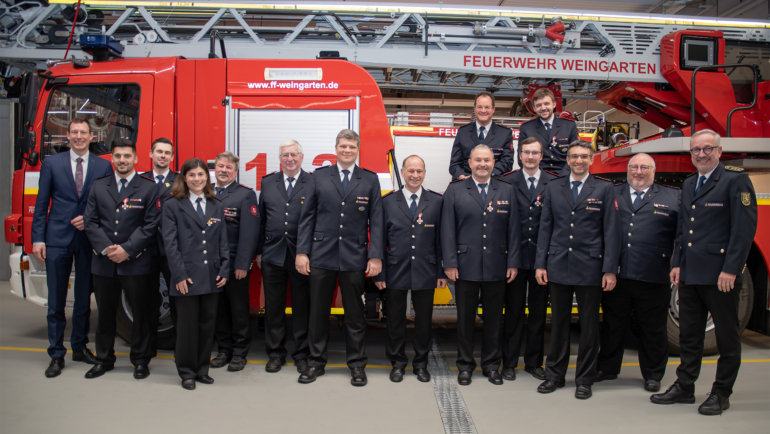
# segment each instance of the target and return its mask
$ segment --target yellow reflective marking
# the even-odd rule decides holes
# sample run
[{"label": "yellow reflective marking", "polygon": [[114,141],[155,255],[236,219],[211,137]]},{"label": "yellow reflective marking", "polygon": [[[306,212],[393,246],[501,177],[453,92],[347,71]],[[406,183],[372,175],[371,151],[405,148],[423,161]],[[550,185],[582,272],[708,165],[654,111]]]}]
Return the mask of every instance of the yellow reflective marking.
[{"label": "yellow reflective marking", "polygon": [[37,195],[39,190],[38,188],[24,188],[24,194],[27,195]]}]

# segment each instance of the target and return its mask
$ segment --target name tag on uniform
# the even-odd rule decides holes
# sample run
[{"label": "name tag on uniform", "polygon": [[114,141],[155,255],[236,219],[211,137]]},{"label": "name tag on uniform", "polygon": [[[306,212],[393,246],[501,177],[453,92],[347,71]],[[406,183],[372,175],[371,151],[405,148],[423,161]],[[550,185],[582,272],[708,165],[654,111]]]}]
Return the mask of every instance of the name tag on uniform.
[{"label": "name tag on uniform", "polygon": [[435,224],[425,224],[424,228],[425,227],[427,228],[431,228],[435,227]]},{"label": "name tag on uniform", "polygon": [[670,216],[670,215],[668,210],[663,210],[659,209],[654,211],[654,214],[664,216]]},{"label": "name tag on uniform", "polygon": [[713,202],[706,202],[705,205],[707,207],[723,207],[724,205],[723,203]]},{"label": "name tag on uniform", "polygon": [[593,211],[601,211],[601,208],[597,207],[588,206],[587,205],[586,210]]}]

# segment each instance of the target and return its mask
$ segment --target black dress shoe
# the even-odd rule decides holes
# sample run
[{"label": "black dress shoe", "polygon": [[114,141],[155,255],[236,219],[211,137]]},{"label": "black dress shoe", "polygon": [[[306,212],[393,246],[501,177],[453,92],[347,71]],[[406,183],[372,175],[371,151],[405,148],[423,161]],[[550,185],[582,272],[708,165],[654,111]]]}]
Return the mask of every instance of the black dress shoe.
[{"label": "black dress shoe", "polygon": [[592,395],[591,385],[578,385],[576,388],[575,394],[575,398],[580,399],[587,399],[591,397]]},{"label": "black dress shoe", "polygon": [[196,388],[195,380],[193,379],[183,379],[181,384],[184,389],[189,390],[195,390]]},{"label": "black dress shoe", "polygon": [[601,382],[607,380],[607,381],[612,380],[618,379],[618,375],[616,374],[605,373],[601,371],[599,371],[596,376],[595,381],[596,382]]},{"label": "black dress shoe", "polygon": [[721,415],[723,411],[730,408],[729,398],[722,396],[712,392],[706,400],[698,407],[698,412],[705,415]]},{"label": "black dress shoe", "polygon": [[655,380],[647,379],[649,380],[645,380],[644,387],[645,390],[652,392],[657,392],[659,391],[661,387],[661,383],[659,381]]},{"label": "black dress shoe", "polygon": [[195,381],[205,384],[212,384],[216,381],[213,378],[207,375],[200,375],[195,378]]},{"label": "black dress shoe", "polygon": [[415,368],[414,367],[413,372],[417,377],[418,381],[423,382],[428,382],[432,379],[431,378],[430,374],[426,368]]},{"label": "black dress shoe", "polygon": [[85,347],[83,349],[77,352],[73,351],[72,356],[72,360],[76,362],[82,362],[93,365],[97,364],[98,362],[95,356],[91,350]]},{"label": "black dress shoe", "polygon": [[653,403],[666,405],[670,404],[679,403],[694,404],[695,400],[694,393],[683,390],[678,383],[675,383],[667,389],[665,393],[651,395],[650,399]]},{"label": "black dress shoe", "polygon": [[490,371],[484,371],[483,374],[486,378],[487,377],[489,382],[495,385],[502,385],[503,383],[503,378],[498,370],[492,370]]},{"label": "black dress shoe", "polygon": [[403,381],[404,369],[394,367],[391,372],[389,377],[391,381],[397,383]]},{"label": "black dress shoe", "polygon": [[351,372],[351,383],[353,386],[360,387],[365,386],[368,382],[366,374],[364,368],[354,368]]},{"label": "black dress shoe", "polygon": [[85,374],[85,378],[90,379],[96,378],[101,376],[105,374],[105,373],[114,369],[114,365],[105,365],[100,363],[95,365]]},{"label": "black dress shoe", "polygon": [[458,384],[461,385],[466,386],[471,384],[472,380],[472,371],[461,371],[458,375]]},{"label": "black dress shoe", "polygon": [[503,379],[505,380],[512,381],[516,380],[516,372],[514,368],[503,368],[501,374]]},{"label": "black dress shoe", "polygon": [[306,359],[300,359],[302,360],[297,360],[294,362],[297,370],[297,372],[302,373],[306,372],[308,368],[308,363]]},{"label": "black dress shoe", "polygon": [[231,361],[232,357],[231,355],[223,352],[219,352],[216,357],[213,358],[210,362],[210,367],[215,368],[220,368],[226,365]]},{"label": "black dress shoe", "polygon": [[300,375],[298,382],[302,384],[308,384],[313,382],[319,377],[325,374],[325,368],[309,367],[305,372]]},{"label": "black dress shoe", "polygon": [[64,369],[65,363],[64,358],[59,357],[53,358],[49,364],[49,366],[45,372],[45,377],[50,378],[56,377],[62,373],[60,372]]},{"label": "black dress shoe", "polygon": [[228,367],[228,371],[234,372],[243,370],[247,362],[247,358],[240,356],[233,356],[230,362]]},{"label": "black dress shoe", "polygon": [[274,358],[270,358],[265,368],[265,371],[271,373],[275,373],[280,371],[281,370],[281,366],[285,364],[285,360],[284,359]]},{"label": "black dress shoe", "polygon": [[525,369],[524,367],[525,372],[529,373],[535,378],[541,380],[545,380],[546,378],[546,374],[545,370],[541,367],[537,367],[525,366]]},{"label": "black dress shoe", "polygon": [[537,391],[540,393],[550,393],[554,392],[558,388],[562,388],[566,385],[564,381],[558,383],[551,380],[546,380],[538,386]]},{"label": "black dress shoe", "polygon": [[140,364],[135,367],[134,373],[133,375],[135,379],[143,379],[147,378],[150,374],[150,371],[147,364]]}]

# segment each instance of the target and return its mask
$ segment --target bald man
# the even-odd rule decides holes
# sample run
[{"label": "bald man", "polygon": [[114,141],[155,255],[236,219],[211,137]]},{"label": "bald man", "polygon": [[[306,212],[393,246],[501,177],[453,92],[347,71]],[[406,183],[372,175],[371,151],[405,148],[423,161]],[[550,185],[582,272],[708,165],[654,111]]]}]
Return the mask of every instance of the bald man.
[{"label": "bald man", "polygon": [[629,333],[630,319],[634,317],[638,325],[640,345],[639,360],[645,390],[658,392],[668,359],[667,317],[670,295],[669,272],[679,218],[680,189],[654,184],[655,162],[651,156],[642,153],[635,156],[628,162],[627,183],[615,186],[616,202],[622,239],[618,280],[614,291],[604,292],[602,297],[603,319],[601,327],[601,347],[596,382],[616,379],[620,372],[624,349]]}]

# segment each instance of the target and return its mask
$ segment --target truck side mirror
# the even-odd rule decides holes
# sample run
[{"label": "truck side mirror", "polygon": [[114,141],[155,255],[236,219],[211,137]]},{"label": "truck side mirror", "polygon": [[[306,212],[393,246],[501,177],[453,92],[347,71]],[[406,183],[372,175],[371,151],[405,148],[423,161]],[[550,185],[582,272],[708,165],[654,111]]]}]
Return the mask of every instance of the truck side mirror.
[{"label": "truck side mirror", "polygon": [[30,166],[35,166],[38,164],[39,158],[39,153],[36,151],[32,151],[29,156],[27,160]]}]

